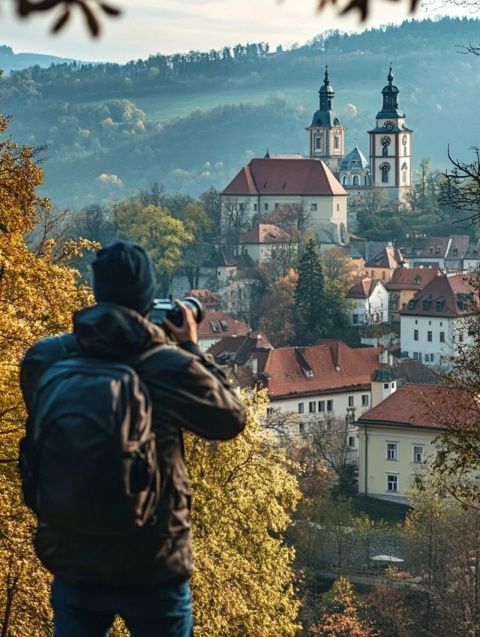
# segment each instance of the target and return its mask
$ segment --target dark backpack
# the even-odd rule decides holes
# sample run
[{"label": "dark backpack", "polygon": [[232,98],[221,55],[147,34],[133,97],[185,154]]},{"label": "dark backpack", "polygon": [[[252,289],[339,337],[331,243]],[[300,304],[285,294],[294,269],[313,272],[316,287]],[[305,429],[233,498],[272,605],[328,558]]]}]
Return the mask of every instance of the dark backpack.
[{"label": "dark backpack", "polygon": [[[55,529],[90,535],[127,535],[154,521],[160,493],[160,473],[157,460],[155,435],[152,430],[151,405],[149,394],[134,368],[128,364],[83,356],[75,356],[54,363],[41,377],[27,424],[27,432],[20,449],[20,471],[26,504],[35,511],[40,521]],[[151,351],[138,358],[136,363],[150,355]]]}]

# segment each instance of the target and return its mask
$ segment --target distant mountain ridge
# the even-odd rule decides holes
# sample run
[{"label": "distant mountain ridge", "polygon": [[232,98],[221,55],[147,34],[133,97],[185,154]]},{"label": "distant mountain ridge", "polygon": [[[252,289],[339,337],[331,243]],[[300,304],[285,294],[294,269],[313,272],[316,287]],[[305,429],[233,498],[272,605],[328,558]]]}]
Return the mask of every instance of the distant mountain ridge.
[{"label": "distant mountain ridge", "polygon": [[318,104],[318,93],[327,63],[335,92],[334,107],[346,129],[346,153],[353,148],[355,141],[368,157],[368,130],[372,128],[382,100],[381,94],[392,59],[394,80],[400,91],[399,108],[406,113],[408,127],[412,128],[414,167],[423,157],[430,157],[435,168],[444,170],[448,165],[448,146],[454,157],[470,160],[471,146],[480,146],[480,120],[477,110],[480,81],[480,57],[459,54],[459,47],[480,44],[480,22],[475,19],[446,18],[441,20],[410,21],[353,35],[330,31],[299,47],[271,50],[267,43],[240,45],[215,51],[152,56],[125,64],[105,63],[75,63],[18,70],[0,78],[0,111],[13,117],[11,131],[18,140],[33,145],[48,146],[44,192],[59,206],[80,207],[101,200],[122,197],[160,181],[171,191],[196,195],[212,186],[222,190],[239,169],[253,157],[262,157],[268,147],[272,153],[307,153],[306,129]]},{"label": "distant mountain ridge", "polygon": [[33,66],[39,66],[43,68],[47,68],[53,64],[62,64],[76,62],[71,58],[66,58],[50,55],[27,52],[16,53],[10,46],[4,45],[0,45],[0,68],[6,73],[10,73],[11,71],[24,69]]}]

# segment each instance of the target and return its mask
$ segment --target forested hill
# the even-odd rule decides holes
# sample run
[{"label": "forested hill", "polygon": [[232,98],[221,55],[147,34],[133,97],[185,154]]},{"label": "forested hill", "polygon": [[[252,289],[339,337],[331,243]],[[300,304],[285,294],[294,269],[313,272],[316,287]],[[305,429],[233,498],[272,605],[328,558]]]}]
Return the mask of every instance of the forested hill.
[{"label": "forested hill", "polygon": [[71,63],[75,62],[72,59],[49,55],[24,52],[16,54],[10,46],[0,45],[0,69],[7,73],[13,70],[23,69],[32,66],[37,65],[41,67],[47,67],[53,64]]},{"label": "forested hill", "polygon": [[392,59],[395,82],[400,89],[400,105],[414,134],[415,160],[430,156],[435,167],[445,167],[448,143],[456,154],[468,158],[468,148],[480,142],[480,125],[476,114],[480,81],[480,58],[462,54],[460,47],[480,42],[480,24],[477,20],[445,19],[438,21],[410,22],[353,35],[330,32],[303,46],[272,51],[266,43],[242,45],[217,51],[155,56],[126,64],[65,64],[43,69],[38,66],[14,72],[0,79],[0,110],[14,116],[12,131],[23,142],[40,145],[48,144],[45,191],[59,204],[77,207],[100,199],[123,196],[159,180],[171,190],[195,195],[213,185],[221,189],[239,168],[254,155],[263,155],[268,147],[271,152],[306,152],[306,129],[318,104],[317,92],[323,77],[324,64],[328,64],[336,95],[334,104],[347,130],[347,147],[351,147],[356,139],[367,155],[367,131],[381,105],[381,92]]}]

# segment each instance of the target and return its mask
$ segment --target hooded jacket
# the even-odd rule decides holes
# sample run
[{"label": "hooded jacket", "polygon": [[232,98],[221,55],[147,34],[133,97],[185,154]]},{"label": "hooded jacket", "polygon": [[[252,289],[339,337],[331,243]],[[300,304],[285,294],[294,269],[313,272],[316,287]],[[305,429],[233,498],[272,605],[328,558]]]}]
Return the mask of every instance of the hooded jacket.
[{"label": "hooded jacket", "polygon": [[41,374],[57,361],[77,353],[132,363],[136,357],[154,347],[159,350],[135,367],[149,391],[152,402],[152,424],[156,435],[158,460],[162,478],[162,492],[156,515],[156,522],[129,537],[89,537],[57,530],[49,527],[39,518],[35,541],[37,555],[46,568],[62,580],[73,585],[88,582],[113,584],[174,584],[186,580],[192,573],[190,514],[191,493],[184,459],[182,429],[187,429],[204,438],[215,440],[233,439],[245,426],[245,408],[231,389],[221,370],[191,343],[184,344],[183,348],[167,345],[164,331],[133,310],[111,303],[102,303],[74,314],[74,332],[44,339],[29,349],[22,363],[20,379],[24,400],[29,411]]}]

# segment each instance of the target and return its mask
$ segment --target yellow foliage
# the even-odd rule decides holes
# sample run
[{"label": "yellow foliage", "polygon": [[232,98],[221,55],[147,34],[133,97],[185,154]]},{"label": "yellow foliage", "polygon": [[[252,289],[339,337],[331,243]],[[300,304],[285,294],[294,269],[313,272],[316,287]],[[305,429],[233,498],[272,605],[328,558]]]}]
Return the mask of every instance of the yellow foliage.
[{"label": "yellow foliage", "polygon": [[[33,254],[25,244],[25,235],[33,230],[37,219],[49,209],[49,202],[37,195],[35,189],[42,182],[42,171],[34,164],[35,150],[29,147],[19,147],[10,140],[0,141],[0,438],[1,442],[0,463],[16,459],[18,438],[23,431],[24,412],[18,384],[18,364],[25,351],[39,338],[67,330],[70,326],[72,312],[92,300],[88,289],[78,285],[79,273],[67,265],[69,259],[94,246],[88,242],[66,242],[60,246],[52,239],[45,240]],[[0,132],[6,132],[7,120],[0,116]]]},{"label": "yellow foliage", "polygon": [[[49,213],[49,202],[37,195],[35,189],[42,182],[42,172],[35,164],[35,149],[28,147],[20,147],[8,139],[0,142],[0,470],[0,633],[10,637],[47,636],[52,634],[49,604],[49,575],[40,565],[34,554],[32,542],[34,519],[23,505],[15,469],[19,439],[22,434],[25,415],[18,381],[19,363],[24,353],[37,339],[67,330],[70,326],[72,312],[92,300],[88,289],[78,285],[79,273],[68,266],[68,260],[84,249],[94,247],[88,242],[65,242],[60,245],[50,239],[41,242],[34,254],[26,245],[25,234],[32,232],[40,215]],[[0,115],[0,133],[6,133],[8,120]]]},{"label": "yellow foliage", "polygon": [[37,560],[32,546],[32,533],[35,522],[34,518],[24,506],[17,481],[0,474],[0,633],[9,637],[24,637],[29,636],[42,637],[51,635],[51,613],[49,603],[49,592],[50,576]]},{"label": "yellow foliage", "polygon": [[297,482],[286,459],[284,452],[273,447],[269,435],[260,424],[265,415],[267,403],[266,393],[262,391],[251,397],[244,396],[248,409],[248,423],[244,433],[232,441],[219,443],[203,441],[190,435],[187,440],[187,454],[193,494],[193,518],[195,571],[192,581],[196,627],[195,637],[274,637],[295,635],[298,630],[296,619],[299,605],[294,593],[292,564],[295,552],[284,544],[282,534],[291,522],[289,513],[294,509],[300,496]]},{"label": "yellow foliage", "polygon": [[[248,405],[248,426],[241,436],[227,443],[214,443],[187,436],[186,447],[194,496],[193,504],[194,548],[197,567],[192,583],[196,618],[196,637],[290,637],[298,631],[296,620],[298,609],[293,583],[293,550],[283,543],[282,534],[290,523],[290,514],[299,499],[298,486],[283,452],[275,449],[259,422],[265,415],[267,400],[264,392],[245,399]],[[34,188],[41,183],[42,172],[34,163],[34,149],[18,147],[11,141],[0,141],[0,468],[10,470],[0,471],[0,633],[12,637],[48,637],[52,632],[49,604],[49,576],[36,559],[32,546],[34,519],[23,505],[14,469],[25,416],[18,383],[18,364],[26,349],[40,338],[70,329],[72,311],[92,301],[90,290],[78,285],[79,273],[68,266],[68,259],[93,246],[87,242],[58,244],[47,239],[33,252],[27,247],[24,236],[33,230],[38,214],[48,212],[48,202],[38,197]],[[167,231],[167,257],[174,260],[190,237],[179,221],[169,218],[161,210],[150,207],[143,210],[131,227],[142,240],[154,242],[162,228]],[[129,634],[118,620],[111,635],[123,637]],[[0,134],[6,130],[8,121],[0,116]]]}]

